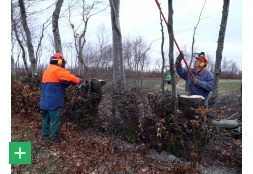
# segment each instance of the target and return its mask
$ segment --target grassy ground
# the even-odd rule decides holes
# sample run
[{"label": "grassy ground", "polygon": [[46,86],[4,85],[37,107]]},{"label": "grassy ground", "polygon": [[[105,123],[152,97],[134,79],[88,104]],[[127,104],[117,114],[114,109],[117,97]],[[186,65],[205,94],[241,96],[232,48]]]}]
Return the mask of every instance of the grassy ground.
[{"label": "grassy ground", "polygon": [[227,80],[221,79],[219,83],[219,87],[220,91],[235,91],[240,90],[242,82],[241,78],[239,81],[239,79],[233,80]]},{"label": "grassy ground", "polygon": [[[142,79],[144,80],[138,79],[127,79],[126,84],[127,82],[127,89],[137,88],[144,91],[149,92],[157,93],[161,91],[162,89],[162,79],[160,78],[152,78],[148,79]],[[219,94],[222,95],[222,93],[231,92],[235,92],[240,91],[240,89],[242,81],[241,79],[220,79],[219,84]],[[184,80],[180,78],[179,82],[177,85],[177,92],[180,93],[184,93],[185,91],[185,82]],[[103,88],[105,93],[109,91],[111,91],[111,81],[106,80],[108,81],[107,82],[105,86]],[[171,84],[166,84],[165,82],[165,90],[167,90],[171,91]]]},{"label": "grassy ground", "polygon": [[[241,85],[242,81],[241,79],[220,79],[219,84],[219,93],[227,92],[228,91],[232,92],[240,90]],[[160,78],[154,78],[150,79],[143,79],[142,84],[142,88],[145,89],[149,89],[147,90],[159,92],[162,88],[162,79]],[[141,80],[128,80],[127,82],[128,88],[139,86],[141,85]],[[185,81],[182,79],[180,79],[178,84],[177,85],[177,90],[180,94],[180,92],[184,92],[185,86]],[[171,84],[166,84],[165,82],[165,90],[171,90]]]}]

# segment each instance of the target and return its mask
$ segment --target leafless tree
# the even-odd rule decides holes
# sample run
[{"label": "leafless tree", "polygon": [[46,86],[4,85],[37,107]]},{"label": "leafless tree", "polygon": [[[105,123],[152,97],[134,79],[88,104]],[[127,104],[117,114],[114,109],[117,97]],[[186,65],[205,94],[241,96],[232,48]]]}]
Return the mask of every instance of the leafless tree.
[{"label": "leafless tree", "polygon": [[26,38],[26,42],[28,50],[29,59],[31,64],[31,67],[32,79],[34,79],[36,70],[36,64],[37,64],[34,52],[34,48],[32,43],[32,39],[30,30],[28,26],[27,19],[26,8],[24,2],[24,0],[20,0],[18,1],[20,9],[21,21],[23,28],[25,32]]},{"label": "leafless tree", "polygon": [[236,62],[233,61],[231,67],[231,71],[230,72],[232,75],[237,74],[238,74],[239,70],[239,68],[237,66]]},{"label": "leafless tree", "polygon": [[[105,74],[101,73],[100,74],[100,70],[104,70],[112,66],[112,45],[106,42],[102,44],[102,42],[103,38],[99,38],[102,39],[96,44],[88,42],[86,44],[83,51],[86,62],[85,63],[89,68],[89,73],[95,75],[96,75],[97,78],[105,78]],[[105,35],[104,35],[100,37],[105,37]]]},{"label": "leafless tree", "polygon": [[[39,62],[42,55],[42,41],[44,37],[44,33],[49,25],[51,16],[41,25],[40,27],[41,23],[38,24],[36,20],[39,15],[43,14],[45,8],[39,9],[34,5],[34,1],[16,1],[12,0],[12,7],[11,11],[12,15],[11,19],[12,21],[12,29],[14,37],[18,44],[14,44],[12,46],[12,50],[17,50],[21,50],[22,54],[24,68],[26,73],[26,78],[29,79],[31,78],[34,79],[35,74],[38,70],[37,71],[37,66]],[[12,57],[14,58],[13,62],[18,61],[18,57],[16,57],[16,53],[13,51]],[[27,60],[27,50],[28,52],[29,58],[31,65],[31,72]],[[47,10],[50,7],[46,7]],[[12,40],[12,43],[16,41]],[[32,76],[29,74],[32,73]]]},{"label": "leafless tree", "polygon": [[229,11],[230,0],[224,0],[223,7],[221,23],[220,28],[218,40],[218,43],[216,53],[216,59],[215,64],[214,77],[212,91],[210,98],[210,108],[213,108],[215,105],[218,95],[218,87],[221,70],[221,65],[223,48],[224,44],[225,34],[226,30],[227,22]]},{"label": "leafless tree", "polygon": [[[189,67],[193,66],[192,65],[193,60],[194,56],[193,58],[194,50],[195,36],[195,34],[201,19],[202,13],[206,3],[206,0],[205,0],[200,13],[199,18],[197,22],[196,26],[194,26],[194,30],[192,40],[191,54],[190,58],[191,56]],[[189,89],[190,84],[190,80],[189,78],[191,78],[190,75],[190,71],[188,72],[189,76],[188,74],[188,81],[186,85],[189,87],[186,89]]]},{"label": "leafless tree", "polygon": [[137,79],[141,80],[140,81],[140,87],[142,87],[143,78],[144,68],[144,67],[148,66],[149,61],[148,51],[150,50],[151,46],[154,41],[151,42],[149,46],[147,46],[145,42],[141,36],[140,36],[134,41],[133,50],[133,66],[134,66],[133,70],[137,73]]},{"label": "leafless tree", "polygon": [[224,78],[232,78],[238,76],[240,73],[240,71],[235,61],[231,60],[229,61],[228,62],[227,57],[223,57],[221,65],[221,76]]},{"label": "leafless tree", "polygon": [[177,90],[176,87],[176,73],[174,63],[175,62],[174,59],[174,39],[173,22],[173,11],[172,0],[168,0],[168,26],[169,42],[169,61],[170,67],[171,79],[172,91],[172,95],[175,100],[175,102],[173,110],[173,115],[174,113],[176,120],[178,117],[178,112],[177,114],[178,106]]},{"label": "leafless tree", "polygon": [[64,0],[57,0],[56,4],[55,5],[55,9],[53,13],[52,20],[52,28],[54,39],[55,52],[59,52],[63,54],[61,42],[61,38],[59,30],[59,18],[61,10],[62,5]]},{"label": "leafless tree", "polygon": [[229,69],[230,63],[227,59],[227,57],[223,57],[222,64],[221,65],[221,69],[223,72],[227,72]]},{"label": "leafless tree", "polygon": [[106,69],[105,68],[110,65],[108,64],[112,61],[111,52],[112,48],[111,47],[110,40],[111,36],[107,30],[106,29],[104,25],[101,25],[98,29],[97,37],[98,41],[97,45],[98,53],[96,61],[96,68],[97,70],[100,66],[102,69]]},{"label": "leafless tree", "polygon": [[44,33],[47,28],[51,23],[49,20],[51,17],[51,15],[42,25],[41,30],[40,28],[41,32],[39,38],[37,47],[35,51],[35,58],[38,66],[39,63],[40,65],[40,61],[39,57],[41,57],[42,51],[42,41],[44,37]]},{"label": "leafless tree", "polygon": [[207,53],[206,54],[207,59],[208,57],[208,62],[207,69],[211,72],[213,73],[214,71],[214,65],[215,67],[214,62],[214,61],[211,55]]},{"label": "leafless tree", "polygon": [[113,48],[113,92],[116,94],[124,93],[126,88],[125,75],[123,61],[123,55],[122,40],[122,36],[121,32],[119,16],[120,12],[120,0],[109,0],[111,9],[111,18],[112,28]]},{"label": "leafless tree", "polygon": [[[29,79],[29,70],[26,58],[26,53],[23,42],[22,41],[20,38],[17,27],[18,24],[17,19],[14,19],[14,10],[16,5],[12,4],[11,14],[12,28],[13,34],[14,34],[17,41],[19,45],[22,52],[22,56],[24,64],[26,76],[27,79]],[[12,62],[12,66],[14,67],[15,62],[12,54],[11,58],[13,59]],[[14,46],[13,44],[12,48],[12,50]],[[12,39],[12,43],[14,42]]]},{"label": "leafless tree", "polygon": [[85,47],[83,48],[84,56],[86,61],[85,64],[91,68],[96,66],[96,62],[98,54],[97,53],[98,49],[95,47],[93,43],[87,42]]},{"label": "leafless tree", "polygon": [[196,26],[194,26],[194,30],[192,40],[191,54],[191,58],[190,62],[189,67],[191,67],[193,60],[194,47],[195,39],[195,34],[199,24],[201,20],[202,13],[206,3],[206,0],[205,0],[200,13],[199,18],[197,22]]},{"label": "leafless tree", "polygon": [[161,29],[162,38],[161,47],[162,63],[162,71],[161,69],[162,75],[162,100],[164,96],[165,84],[165,80],[164,76],[165,64],[164,47],[164,32],[162,20],[162,16],[160,12],[160,19],[161,23],[160,21]]},{"label": "leafless tree", "polygon": [[[97,1],[93,1],[90,6],[85,0],[80,1],[76,0],[78,1],[70,1],[74,3],[70,3],[68,9],[69,13],[69,17],[68,18],[70,26],[73,32],[73,36],[75,45],[75,48],[78,60],[78,68],[79,74],[84,76],[84,70],[85,68],[88,72],[88,68],[86,64],[85,66],[84,59],[84,46],[86,42],[86,35],[88,27],[88,23],[91,17],[107,9],[108,5],[106,7],[99,11],[94,11],[95,7],[101,2]],[[75,25],[72,21],[72,13],[76,13],[74,15],[78,14],[77,13],[81,14],[81,22]]]},{"label": "leafless tree", "polygon": [[12,45],[11,52],[11,75],[16,75],[15,66],[15,61],[13,55],[13,47],[14,49],[13,45],[14,41],[13,40],[13,33],[12,35],[13,31],[13,28],[11,31],[11,38],[12,42],[11,40]]},{"label": "leafless tree", "polygon": [[124,39],[123,46],[123,55],[125,62],[125,68],[130,71],[133,71],[134,70],[133,61],[134,54],[133,53],[133,41],[129,38],[131,37],[126,37],[128,38]]}]

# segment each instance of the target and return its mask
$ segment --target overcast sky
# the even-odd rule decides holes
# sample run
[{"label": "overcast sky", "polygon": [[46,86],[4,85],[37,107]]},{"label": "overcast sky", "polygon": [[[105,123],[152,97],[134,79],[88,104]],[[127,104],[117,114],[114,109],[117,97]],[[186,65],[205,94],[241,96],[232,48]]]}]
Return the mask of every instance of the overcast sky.
[{"label": "overcast sky", "polygon": [[[149,44],[154,40],[161,38],[161,28],[160,23],[159,10],[156,4],[155,0],[121,0],[120,9],[120,20],[121,30],[124,37],[132,36],[134,37],[139,35],[146,39]],[[197,28],[195,38],[195,46],[198,52],[204,52],[210,55],[211,59],[215,60],[219,30],[220,30],[221,17],[223,8],[223,0],[206,0],[206,3],[202,13],[200,22]],[[194,28],[198,22],[201,10],[204,4],[204,0],[182,0],[178,1],[173,1],[173,10],[174,8],[173,23],[174,33],[175,39],[182,51],[185,46],[190,53]],[[230,5],[226,31],[223,53],[223,57],[225,57],[229,60],[235,61],[240,69],[242,68],[242,0],[231,0]],[[110,15],[110,7],[106,11],[96,16],[96,21],[91,19],[89,25],[100,25],[101,21],[110,29],[111,22],[109,17]],[[152,43],[152,51],[153,59],[158,58],[160,54],[160,48],[161,40]],[[167,0],[159,0],[163,12],[167,21],[168,13],[168,5]],[[178,50],[175,45],[174,49],[175,54]],[[165,30],[165,36],[169,36]],[[88,33],[92,33],[90,29]],[[168,38],[165,44],[168,43]]]},{"label": "overcast sky", "polygon": [[[205,52],[211,60],[215,61],[218,37],[220,28],[223,5],[223,0],[207,0],[201,15],[201,19],[198,26],[199,17],[205,1],[203,0],[173,0],[173,9],[174,11],[173,20],[174,38],[183,52],[185,47],[187,52],[191,53],[192,40],[194,29],[197,26],[195,37],[195,44],[196,52]],[[162,61],[161,56],[161,31],[159,10],[156,4],[155,0],[120,0],[120,22],[123,39],[128,37],[135,38],[141,36],[149,46],[152,41],[151,49],[149,52],[151,58],[150,63],[154,65],[157,60],[160,60],[160,66]],[[223,56],[228,60],[232,60],[236,62],[239,69],[242,69],[242,0],[230,0],[230,5],[228,18],[223,52]],[[104,5],[96,5],[97,11],[108,6],[106,10],[91,17],[88,23],[88,28],[86,36],[87,42],[97,42],[97,33],[101,29],[101,25],[105,26],[109,33],[111,33],[111,25],[109,0],[104,0]],[[68,18],[61,18],[59,22],[62,44],[69,42],[73,42],[73,37]],[[76,11],[72,11],[72,17],[71,22],[77,27],[80,23],[81,14]],[[168,0],[158,0],[167,21],[168,16]],[[163,23],[166,40],[164,46],[167,64],[168,64],[168,55],[169,41],[166,27]],[[44,6],[47,7],[52,4],[53,0],[43,1]],[[68,1],[65,1],[61,11],[67,10]],[[174,48],[174,54],[179,53],[176,45]],[[49,55],[44,54],[43,58],[47,60]],[[87,2],[91,4],[95,0],[87,0]],[[51,26],[47,29],[49,34],[51,32]],[[37,8],[40,8],[42,4],[38,3]],[[46,40],[51,44],[51,40],[47,38]],[[72,18],[76,12],[76,19]],[[39,18],[41,22],[46,21]],[[47,15],[43,15],[44,18],[48,17]],[[54,6],[50,9],[54,11]],[[67,51],[62,50],[65,54]],[[50,14],[53,12],[47,12]]]},{"label": "overcast sky", "polygon": [[[128,0],[126,1],[121,1],[121,24],[123,33],[137,33],[150,38],[150,40],[161,37],[159,13],[158,8],[154,0]],[[218,36],[220,28],[221,18],[223,6],[223,0],[207,0],[201,16],[201,20],[196,31],[195,40],[195,45],[198,53],[203,51],[211,55],[214,61],[216,52]],[[173,1],[173,11],[174,9],[173,20],[174,36],[181,50],[185,45],[188,51],[190,51],[194,28],[197,24],[201,10],[204,4],[204,0],[182,0],[178,1]],[[230,5],[224,45],[223,54],[228,59],[233,59],[241,70],[242,65],[242,7],[242,0],[231,0]],[[159,0],[163,13],[167,19],[168,14],[168,7],[167,0]],[[158,40],[156,48],[160,54],[160,42]],[[177,48],[175,45],[174,49],[177,53]]]}]

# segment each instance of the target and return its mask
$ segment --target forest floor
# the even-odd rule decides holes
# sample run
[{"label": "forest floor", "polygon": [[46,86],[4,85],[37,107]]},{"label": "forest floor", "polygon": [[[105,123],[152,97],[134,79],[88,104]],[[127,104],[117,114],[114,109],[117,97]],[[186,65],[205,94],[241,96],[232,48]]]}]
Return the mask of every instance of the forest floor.
[{"label": "forest floor", "polygon": [[[32,146],[32,164],[28,165],[21,164],[17,165],[11,165],[11,170],[13,174],[29,173],[32,174],[119,174],[195,174],[201,173],[206,174],[238,174],[242,173],[242,139],[231,136],[231,131],[223,130],[214,134],[204,160],[198,163],[179,158],[177,158],[173,155],[164,151],[159,152],[148,147],[144,144],[135,144],[127,142],[106,132],[101,132],[92,128],[84,129],[79,125],[74,122],[68,121],[62,121],[59,133],[62,141],[60,144],[47,141],[41,141],[41,114],[37,113],[31,114],[13,114],[11,120],[11,142],[31,142]],[[241,105],[238,104],[238,96],[239,92],[237,90],[232,94],[221,98],[218,104],[226,107],[221,107],[220,114],[227,117],[241,109]],[[107,117],[108,108],[106,99],[101,102],[101,106],[99,111],[103,117]],[[67,116],[74,117],[74,112]],[[22,85],[20,90],[23,91]]]},{"label": "forest floor", "polygon": [[[191,163],[181,160],[170,154],[163,151],[159,153],[157,151],[147,148],[143,145],[135,145],[121,140],[112,136],[89,129],[84,130],[79,126],[69,122],[63,123],[60,129],[60,136],[62,140],[61,144],[41,141],[40,137],[41,129],[41,115],[36,115],[28,117],[19,115],[12,116],[12,141],[32,142],[32,165],[12,165],[12,173],[15,174],[21,173],[44,174],[57,174],[82,173],[87,174],[122,173],[146,174],[169,173],[182,173],[225,174],[232,174],[241,173],[241,169],[231,167],[231,165],[223,165],[222,163],[213,161],[211,164],[204,165],[195,163]],[[236,142],[240,146],[242,145],[240,140]]]}]

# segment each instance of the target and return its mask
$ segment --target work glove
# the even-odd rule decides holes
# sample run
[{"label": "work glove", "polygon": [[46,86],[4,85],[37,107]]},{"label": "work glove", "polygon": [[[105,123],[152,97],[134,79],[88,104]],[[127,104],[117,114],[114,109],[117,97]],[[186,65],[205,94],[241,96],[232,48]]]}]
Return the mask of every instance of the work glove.
[{"label": "work glove", "polygon": [[182,51],[178,56],[176,60],[177,60],[178,63],[180,63],[184,57],[184,55]]},{"label": "work glove", "polygon": [[79,83],[77,84],[81,84],[83,81],[84,80],[80,77],[78,77],[79,79]]},{"label": "work glove", "polygon": [[74,75],[79,78],[79,82],[76,84],[80,85],[83,81],[84,77],[79,75]]},{"label": "work glove", "polygon": [[201,81],[195,78],[194,80],[193,78],[193,84],[199,86]]}]

